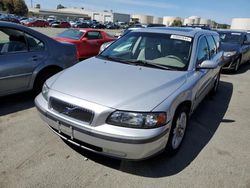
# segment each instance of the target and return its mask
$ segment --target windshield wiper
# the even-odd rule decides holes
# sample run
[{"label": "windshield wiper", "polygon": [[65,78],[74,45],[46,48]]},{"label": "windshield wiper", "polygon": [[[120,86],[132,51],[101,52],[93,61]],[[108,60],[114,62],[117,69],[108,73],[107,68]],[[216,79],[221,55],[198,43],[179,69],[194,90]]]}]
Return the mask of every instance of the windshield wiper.
[{"label": "windshield wiper", "polygon": [[160,64],[153,63],[143,60],[127,60],[131,63],[135,63],[136,65],[147,66],[153,67],[166,70],[173,70],[175,69],[162,65],[158,65]]},{"label": "windshield wiper", "polygon": [[131,64],[132,63],[124,59],[117,57],[106,55],[108,56],[103,55],[99,55],[97,56],[111,61],[113,61],[127,64]]},{"label": "windshield wiper", "polygon": [[104,58],[108,60],[119,62],[127,64],[134,65],[139,66],[137,65],[144,66],[145,66],[157,68],[165,70],[177,70],[175,69],[170,67],[164,66],[166,65],[161,65],[153,63],[143,60],[135,60],[127,59],[129,60],[123,59],[118,57],[110,56],[99,55],[99,57]]}]

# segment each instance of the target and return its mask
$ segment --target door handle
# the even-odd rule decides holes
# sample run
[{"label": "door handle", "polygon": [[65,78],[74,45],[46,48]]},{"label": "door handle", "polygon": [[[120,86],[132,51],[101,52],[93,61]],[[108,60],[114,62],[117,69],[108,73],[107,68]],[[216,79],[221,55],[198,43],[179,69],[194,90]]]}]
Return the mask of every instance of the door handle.
[{"label": "door handle", "polygon": [[38,59],[38,56],[32,56],[31,60],[32,58],[32,61],[38,61],[39,57]]}]

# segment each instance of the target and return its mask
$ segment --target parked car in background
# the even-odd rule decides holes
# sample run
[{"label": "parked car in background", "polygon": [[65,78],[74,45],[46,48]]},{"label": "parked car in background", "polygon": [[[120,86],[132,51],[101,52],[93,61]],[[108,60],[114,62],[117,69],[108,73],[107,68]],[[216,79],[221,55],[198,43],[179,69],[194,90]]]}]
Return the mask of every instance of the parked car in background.
[{"label": "parked car in background", "polygon": [[107,27],[103,24],[99,23],[95,24],[94,23],[91,27],[91,28],[98,29],[105,29]]},{"label": "parked car in background", "polygon": [[5,22],[0,22],[0,96],[31,90],[33,89],[37,92],[41,91],[42,86],[46,79],[60,71],[75,64],[78,61],[76,55],[76,50],[74,45],[60,43],[36,31],[24,26]]},{"label": "parked car in background", "polygon": [[147,27],[166,27],[166,25],[162,24],[148,24]]},{"label": "parked car in background", "polygon": [[105,25],[106,29],[119,29],[121,27],[119,25],[112,23],[107,23],[109,24]]},{"label": "parked car in background", "polygon": [[24,25],[28,27],[48,27],[49,25],[50,24],[46,21],[41,19],[30,19],[32,20],[28,20],[22,23]]},{"label": "parked car in background", "polygon": [[239,70],[241,64],[248,62],[249,62],[250,58],[250,37],[247,33],[247,32],[240,31],[226,30],[218,30],[217,32],[219,33],[221,42],[221,50],[224,51],[225,64],[222,69],[234,70],[232,71],[236,72]]},{"label": "parked car in background", "polygon": [[4,14],[0,16],[0,21],[4,21],[9,22],[20,24],[20,21],[16,18],[14,16],[8,15],[4,15]]},{"label": "parked car in background", "polygon": [[103,43],[115,40],[116,39],[103,31],[94,29],[68,29],[58,34],[54,39],[58,41],[65,42],[69,42],[75,44],[77,49],[77,54],[79,59],[85,59],[96,55],[99,53],[100,47]]},{"label": "parked car in background", "polygon": [[90,25],[88,23],[82,22],[75,22],[77,23],[73,26],[76,28],[90,28]]},{"label": "parked car in background", "polygon": [[204,30],[172,28],[148,28],[143,31],[139,30],[133,31],[113,43],[98,56],[89,59],[51,78],[45,83],[43,92],[35,100],[35,104],[42,118],[57,135],[72,143],[94,152],[112,157],[137,160],[147,158],[164,151],[169,154],[175,154],[181,146],[188,124],[189,117],[208,93],[215,93],[219,85],[222,53],[218,51],[219,43],[218,33]]},{"label": "parked car in background", "polygon": [[76,26],[76,21],[71,21],[69,22],[72,28],[75,28]]},{"label": "parked car in background", "polygon": [[71,26],[69,22],[63,21],[55,21],[51,23],[51,27],[58,28],[70,28]]}]

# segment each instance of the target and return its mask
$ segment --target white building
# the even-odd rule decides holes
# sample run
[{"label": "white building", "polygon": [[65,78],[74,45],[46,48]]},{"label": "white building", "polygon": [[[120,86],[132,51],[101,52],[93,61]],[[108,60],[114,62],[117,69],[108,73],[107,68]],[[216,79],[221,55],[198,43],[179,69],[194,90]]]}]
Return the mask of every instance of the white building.
[{"label": "white building", "polygon": [[154,15],[153,20],[153,24],[163,24],[163,18],[161,17],[155,17]]},{"label": "white building", "polygon": [[68,10],[69,11],[63,11],[55,10],[45,9],[29,8],[29,14],[33,16],[45,18],[48,18],[49,16],[53,16],[57,18],[58,19],[62,19],[66,20],[80,18],[85,19],[87,20],[91,18],[86,14],[82,12],[76,12]]},{"label": "white building", "polygon": [[136,14],[138,15],[132,15],[131,17],[132,21],[136,21],[141,23],[142,24],[149,24],[153,23],[153,16],[145,15],[140,15]]},{"label": "white building", "polygon": [[231,29],[244,30],[250,30],[250,18],[233,18],[231,24]]},{"label": "white building", "polygon": [[114,12],[113,15],[113,21],[116,22],[120,22],[129,23],[130,22],[130,18],[131,18],[130,14],[126,14]]},{"label": "white building", "polygon": [[170,16],[164,16],[163,19],[163,24],[167,26],[171,26],[172,24],[175,20],[178,21],[182,21],[182,18],[178,17]]},{"label": "white building", "polygon": [[112,12],[104,11],[96,11],[88,9],[82,8],[76,8],[72,7],[74,8],[68,8],[58,9],[58,11],[63,12],[74,12],[78,14],[85,14],[89,16],[92,20],[96,20],[100,22],[108,22],[113,21],[113,14]]}]

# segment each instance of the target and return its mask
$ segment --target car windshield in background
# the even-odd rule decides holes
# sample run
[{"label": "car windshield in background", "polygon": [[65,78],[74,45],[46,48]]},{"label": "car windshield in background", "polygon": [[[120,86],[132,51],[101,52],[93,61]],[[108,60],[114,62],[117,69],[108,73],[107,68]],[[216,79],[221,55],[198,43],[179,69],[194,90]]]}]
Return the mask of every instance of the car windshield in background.
[{"label": "car windshield in background", "polygon": [[70,29],[63,31],[64,32],[58,34],[57,36],[60,37],[72,39],[79,40],[84,34],[85,33],[76,29]]},{"label": "car windshield in background", "polygon": [[241,33],[234,32],[236,33],[219,33],[221,40],[221,42],[226,43],[240,43],[241,39]]},{"label": "car windshield in background", "polygon": [[104,58],[115,61],[124,63],[145,65],[146,66],[152,66],[160,68],[164,67],[170,69],[186,70],[188,66],[192,47],[192,38],[184,36],[167,34],[152,33],[136,32],[131,32],[117,41],[111,45],[99,55],[99,58]]}]

